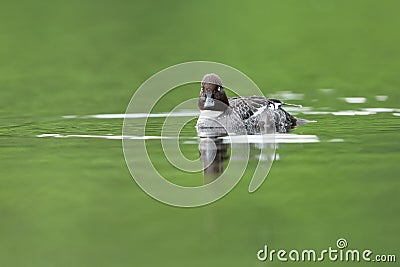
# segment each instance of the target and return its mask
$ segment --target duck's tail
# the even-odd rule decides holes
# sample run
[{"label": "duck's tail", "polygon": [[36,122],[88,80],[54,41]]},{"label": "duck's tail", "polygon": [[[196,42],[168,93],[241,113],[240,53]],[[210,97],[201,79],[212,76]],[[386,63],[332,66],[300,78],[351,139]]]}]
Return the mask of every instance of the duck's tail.
[{"label": "duck's tail", "polygon": [[311,122],[315,122],[317,121],[312,121],[300,118],[296,118],[296,126],[300,126]]},{"label": "duck's tail", "polygon": [[292,104],[284,102],[282,102],[282,105],[285,106],[291,106],[301,108],[304,106],[297,104]]}]

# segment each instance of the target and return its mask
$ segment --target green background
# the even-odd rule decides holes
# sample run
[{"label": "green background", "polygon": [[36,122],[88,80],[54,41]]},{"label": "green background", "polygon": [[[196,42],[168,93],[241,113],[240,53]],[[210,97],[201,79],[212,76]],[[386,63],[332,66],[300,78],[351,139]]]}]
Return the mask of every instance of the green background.
[{"label": "green background", "polygon": [[[335,245],[337,238],[346,237],[350,248],[370,249],[377,253],[399,255],[399,133],[399,119],[390,113],[362,116],[302,115],[307,119],[319,121],[296,129],[294,133],[318,135],[321,144],[284,144],[279,146],[280,160],[275,162],[265,184],[254,194],[247,193],[248,174],[229,195],[214,204],[199,208],[185,209],[168,206],[151,199],[134,183],[125,164],[120,140],[36,138],[37,134],[50,133],[68,134],[121,135],[122,120],[62,119],[64,115],[83,115],[103,113],[124,113],[134,91],[151,75],[169,66],[186,61],[201,60],[215,61],[230,65],[245,73],[256,82],[266,95],[288,90],[306,95],[300,104],[318,109],[343,110],[367,107],[399,108],[400,62],[399,1],[287,1],[6,1],[1,2],[0,21],[0,266],[254,266],[283,264],[278,262],[257,262],[256,252],[266,244],[275,249],[323,249]],[[365,96],[368,102],[354,106],[337,99],[346,96]],[[374,95],[388,95],[387,102],[375,102]],[[318,265],[338,266],[351,264],[326,261]],[[321,94],[319,88],[334,88],[332,95]],[[198,91],[190,91],[181,98],[195,97]],[[332,138],[340,138],[345,142],[329,143]],[[306,267],[311,263],[296,263]],[[148,144],[157,148],[158,142]]]}]

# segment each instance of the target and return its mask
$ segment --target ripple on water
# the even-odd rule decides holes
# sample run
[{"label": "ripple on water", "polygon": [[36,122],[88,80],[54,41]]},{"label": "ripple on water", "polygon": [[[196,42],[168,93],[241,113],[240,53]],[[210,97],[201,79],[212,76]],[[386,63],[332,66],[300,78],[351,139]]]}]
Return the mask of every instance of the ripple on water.
[{"label": "ripple on water", "polygon": [[[253,144],[270,143],[316,143],[320,142],[319,138],[315,135],[284,134],[276,134],[274,135],[239,135],[235,136],[221,137],[224,143],[251,143]],[[37,137],[43,138],[47,138],[51,137],[56,138],[94,138],[116,140],[126,139],[135,140],[163,140],[168,139],[172,140],[175,139],[184,140],[183,144],[197,144],[198,137],[185,137],[163,136],[133,136],[111,135],[97,135],[75,134],[64,135],[55,133],[38,134]]]},{"label": "ripple on water", "polygon": [[[103,114],[81,115],[67,115],[61,117],[67,119],[129,119],[152,118],[180,117],[199,117],[199,111],[195,110],[184,110],[180,111],[166,113],[152,113],[150,114],[146,113],[124,114]],[[351,110],[340,110],[334,111],[320,110],[312,108],[313,107],[304,106],[301,108],[288,106],[284,108],[289,112],[295,114],[318,115],[335,115],[339,116],[370,115],[374,115],[378,113],[396,112],[400,112],[400,109],[396,108],[377,107],[371,108],[363,108]]]},{"label": "ripple on water", "polygon": [[348,103],[353,104],[357,104],[364,103],[368,100],[364,97],[342,97],[344,98],[339,98],[341,99]]},{"label": "ripple on water", "polygon": [[[363,108],[352,110],[327,111],[324,107],[320,110],[310,107],[296,108],[288,107],[285,109],[294,114],[317,115],[352,116],[359,116],[374,115],[380,113],[392,113],[393,116],[400,117],[400,109],[383,107],[379,108]],[[182,110],[174,112],[156,113],[149,114],[145,113],[125,114],[104,114],[82,115],[71,115],[61,116],[65,119],[129,119],[152,118],[181,117],[196,117],[200,114],[198,110]],[[177,139],[184,140],[184,144],[192,144],[197,143],[197,136],[193,137],[185,137],[163,136],[153,135],[139,136],[131,135],[133,136],[111,135],[71,134],[49,133],[43,133],[36,136],[42,138],[50,137],[57,138],[95,138],[115,140],[120,140],[124,138],[133,140],[172,139]],[[285,134],[274,134],[273,141],[276,143],[316,143],[320,142],[319,138],[315,135]],[[261,136],[253,135],[255,136],[229,136],[229,141],[226,137],[223,142],[239,142],[255,143],[271,142],[272,139]],[[287,99],[299,100],[303,98],[304,94],[296,94],[289,91],[285,91],[275,95]],[[339,98],[349,103],[355,104],[360,103],[365,103],[367,99],[364,97],[344,97]],[[378,95],[374,97],[378,101],[386,101],[389,97],[385,95]],[[340,138],[335,138],[326,141],[329,142],[343,142],[344,140]],[[332,89],[321,89],[325,93],[331,93]]]}]

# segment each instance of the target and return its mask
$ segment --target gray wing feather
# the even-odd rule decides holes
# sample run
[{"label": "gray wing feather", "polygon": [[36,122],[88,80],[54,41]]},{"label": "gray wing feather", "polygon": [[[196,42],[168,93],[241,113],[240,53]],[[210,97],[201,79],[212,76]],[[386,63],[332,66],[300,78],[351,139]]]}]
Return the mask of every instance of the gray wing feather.
[{"label": "gray wing feather", "polygon": [[[251,97],[234,97],[229,99],[229,102],[232,109],[244,122],[246,126],[248,134],[260,133],[261,128],[265,128],[264,121],[260,116],[261,115],[254,116],[260,108],[264,108],[270,103],[268,99],[264,97],[256,96]],[[274,121],[277,132],[287,132],[297,125],[296,124],[297,119],[280,107],[271,110],[267,108],[265,110]]]},{"label": "gray wing feather", "polygon": [[267,105],[268,105],[268,100],[264,97],[259,97],[253,96],[255,97],[234,97],[229,99],[229,103],[232,109],[240,116],[242,120],[245,120],[249,118],[255,113],[257,112],[257,110]]}]

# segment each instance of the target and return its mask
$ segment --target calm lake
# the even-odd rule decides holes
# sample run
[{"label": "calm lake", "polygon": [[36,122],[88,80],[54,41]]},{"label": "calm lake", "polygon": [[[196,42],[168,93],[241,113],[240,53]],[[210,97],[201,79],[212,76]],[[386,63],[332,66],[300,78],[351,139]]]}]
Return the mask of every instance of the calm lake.
[{"label": "calm lake", "polygon": [[[260,262],[256,253],[267,245],[269,250],[337,249],[337,240],[344,238],[349,249],[371,250],[374,254],[399,254],[400,166],[400,98],[399,1],[260,1],[256,3],[233,1],[229,3],[210,1],[193,2],[183,1],[153,2],[127,1],[68,1],[20,2],[6,0],[0,11],[0,208],[0,266],[267,266],[281,266],[279,260]],[[132,178],[124,157],[122,142],[122,128],[126,108],[136,89],[154,73],[175,64],[195,60],[207,60],[231,65],[249,76],[267,97],[275,97],[304,107],[287,109],[294,115],[312,122],[296,128],[290,134],[275,134],[275,154],[262,153],[265,143],[251,139],[248,159],[234,153],[226,140],[217,141],[224,152],[219,169],[247,164],[241,179],[231,192],[212,204],[194,208],[180,208],[164,204],[147,195]],[[145,145],[154,168],[167,180],[182,186],[203,185],[198,139],[195,127],[198,111],[196,105],[169,117],[172,131],[161,132],[167,115],[177,103],[198,97],[199,83],[174,90],[163,98],[153,110],[142,133],[146,120],[141,114],[130,114],[132,147]],[[182,171],[167,160],[162,148],[163,144],[179,147],[181,152],[170,154],[192,160],[197,172]],[[272,161],[272,166],[266,179],[254,193],[247,191],[257,165]],[[344,266],[361,264],[325,260],[322,266]],[[136,153],[134,162],[147,161],[146,155]],[[310,262],[297,262],[295,266],[310,266]],[[399,263],[385,263],[386,267]]]}]

